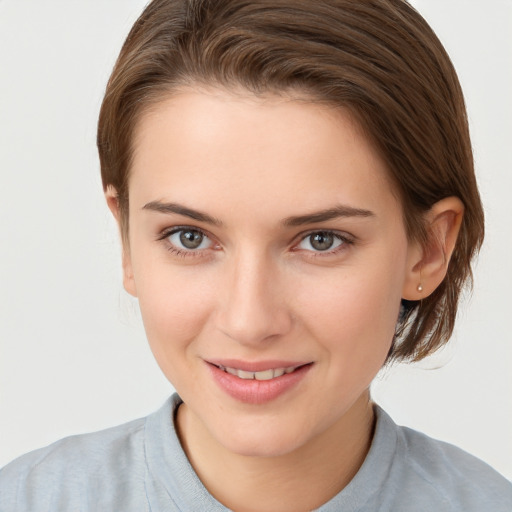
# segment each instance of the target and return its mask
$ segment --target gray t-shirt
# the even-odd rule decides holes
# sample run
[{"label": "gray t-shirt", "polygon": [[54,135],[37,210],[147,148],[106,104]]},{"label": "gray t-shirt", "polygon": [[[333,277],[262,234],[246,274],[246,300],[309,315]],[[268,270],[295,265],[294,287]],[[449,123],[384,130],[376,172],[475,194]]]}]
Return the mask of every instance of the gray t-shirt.
[{"label": "gray t-shirt", "polygon": [[[194,512],[224,512],[228,510],[209,494],[192,468],[178,440],[173,419],[181,398],[174,394],[161,409],[145,418],[100,432],[67,438],[18,458],[0,471],[0,512],[144,512]],[[423,512],[463,511],[468,512],[512,512],[512,484],[483,462],[453,446],[430,438],[410,429],[397,426],[383,410],[376,406],[377,422],[371,448],[361,468],[346,488],[317,510],[321,512]]]}]

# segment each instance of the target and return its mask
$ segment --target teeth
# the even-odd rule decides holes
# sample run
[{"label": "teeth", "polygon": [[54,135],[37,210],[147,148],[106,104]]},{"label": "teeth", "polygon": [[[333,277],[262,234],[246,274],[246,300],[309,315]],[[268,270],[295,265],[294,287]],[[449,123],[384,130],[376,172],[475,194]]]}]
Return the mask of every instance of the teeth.
[{"label": "teeth", "polygon": [[254,378],[257,380],[269,380],[273,378],[274,378],[274,370],[271,369],[263,371],[257,372],[254,373]]},{"label": "teeth", "polygon": [[291,373],[298,367],[292,366],[293,367],[270,369],[266,370],[257,372],[244,371],[239,369],[226,367],[219,365],[218,367],[222,370],[229,374],[237,376],[239,378],[246,380],[259,380],[261,381],[270,380],[274,378],[281,377],[282,375]]},{"label": "teeth", "polygon": [[237,370],[237,376],[242,379],[247,379],[247,380],[256,378],[255,377],[255,374],[256,373],[242,370]]},{"label": "teeth", "polygon": [[285,369],[283,368],[278,368],[280,369],[275,369],[273,372],[274,376],[273,374],[274,379],[275,377],[279,377],[283,375],[285,373]]}]

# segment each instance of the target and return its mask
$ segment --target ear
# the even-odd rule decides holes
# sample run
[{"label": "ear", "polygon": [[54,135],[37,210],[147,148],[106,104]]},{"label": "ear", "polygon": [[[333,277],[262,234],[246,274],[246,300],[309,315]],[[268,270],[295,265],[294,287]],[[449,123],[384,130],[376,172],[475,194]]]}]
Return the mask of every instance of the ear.
[{"label": "ear", "polygon": [[133,296],[137,297],[130,250],[129,245],[129,241],[123,237],[122,230],[122,222],[118,194],[116,190],[113,186],[109,185],[105,192],[106,201],[109,208],[117,222],[121,236],[122,248],[123,285],[126,291]]},{"label": "ear", "polygon": [[411,245],[408,257],[408,269],[402,293],[402,298],[413,301],[420,300],[430,295],[441,283],[446,275],[449,263],[456,243],[464,212],[464,207],[460,199],[456,197],[448,197],[434,204],[425,216],[428,240],[425,246],[419,243]]}]

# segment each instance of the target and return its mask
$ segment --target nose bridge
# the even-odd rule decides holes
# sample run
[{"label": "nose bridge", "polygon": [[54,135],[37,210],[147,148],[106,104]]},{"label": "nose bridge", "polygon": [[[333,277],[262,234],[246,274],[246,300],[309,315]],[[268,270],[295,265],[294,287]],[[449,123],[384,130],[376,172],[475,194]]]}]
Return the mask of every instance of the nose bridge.
[{"label": "nose bridge", "polygon": [[256,344],[276,336],[285,334],[291,325],[291,319],[285,299],[281,274],[279,266],[272,256],[263,250],[248,247],[238,251],[229,265],[229,276],[219,315],[219,328],[229,337],[243,344]]}]

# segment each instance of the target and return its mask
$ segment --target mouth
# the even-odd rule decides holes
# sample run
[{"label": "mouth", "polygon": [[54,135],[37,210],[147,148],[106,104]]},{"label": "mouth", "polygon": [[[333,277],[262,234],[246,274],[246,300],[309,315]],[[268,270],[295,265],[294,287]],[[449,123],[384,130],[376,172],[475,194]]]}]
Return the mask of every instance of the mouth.
[{"label": "mouth", "polygon": [[236,400],[247,404],[260,405],[272,401],[296,388],[306,378],[315,362],[301,363],[289,361],[270,361],[253,363],[233,360],[217,360],[215,361],[207,361],[211,376],[218,386],[228,395]]},{"label": "mouth", "polygon": [[272,368],[260,371],[249,371],[234,367],[225,366],[218,364],[210,363],[214,366],[228,374],[232,375],[245,380],[251,380],[266,381],[281,377],[286,374],[289,374],[306,365],[304,364],[284,367]]}]

